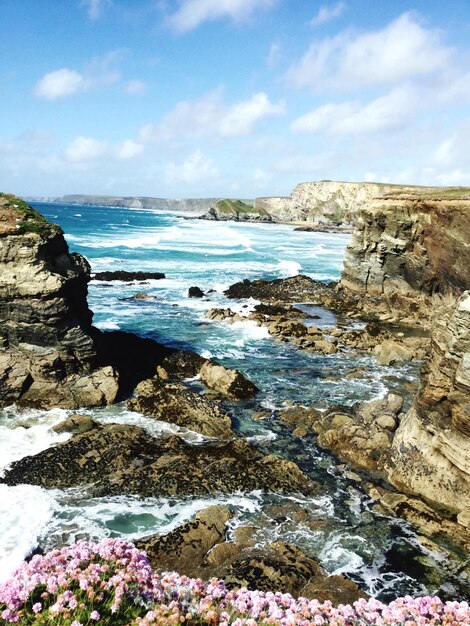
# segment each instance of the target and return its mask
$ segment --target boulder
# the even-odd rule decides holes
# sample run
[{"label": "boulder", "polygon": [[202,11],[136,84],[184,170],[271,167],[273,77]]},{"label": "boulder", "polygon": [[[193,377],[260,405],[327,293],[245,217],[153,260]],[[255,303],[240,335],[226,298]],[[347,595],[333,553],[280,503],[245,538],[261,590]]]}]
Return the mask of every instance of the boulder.
[{"label": "boulder", "polygon": [[201,368],[199,372],[201,380],[204,384],[218,392],[231,398],[239,400],[252,398],[260,390],[240,372],[234,369],[228,369],[211,361],[207,361]]},{"label": "boulder", "polygon": [[191,298],[201,298],[205,295],[203,291],[197,286],[193,286],[189,288],[188,293],[188,297]]},{"label": "boulder", "polygon": [[414,352],[403,344],[393,340],[384,340],[382,343],[375,347],[373,352],[376,357],[377,361],[381,365],[388,365],[399,362],[404,362],[412,360],[414,357]]},{"label": "boulder", "polygon": [[214,400],[210,400],[181,383],[175,382],[166,382],[156,379],[148,379],[139,383],[135,390],[136,397],[131,398],[127,404],[129,409],[157,419],[175,424],[210,437],[228,438],[234,435],[231,425],[230,417]]}]

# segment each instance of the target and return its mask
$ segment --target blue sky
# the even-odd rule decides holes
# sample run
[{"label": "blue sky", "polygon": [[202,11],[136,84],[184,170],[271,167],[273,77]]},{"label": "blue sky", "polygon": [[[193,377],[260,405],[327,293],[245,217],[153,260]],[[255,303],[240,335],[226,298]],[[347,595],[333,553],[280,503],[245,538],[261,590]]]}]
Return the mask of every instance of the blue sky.
[{"label": "blue sky", "polygon": [[470,3],[466,0],[404,2],[400,0],[66,0],[0,0],[2,51],[0,58],[0,190],[25,195],[55,195],[81,193],[175,197],[227,196],[249,198],[265,195],[287,195],[298,182],[323,179],[368,180],[437,185],[470,185]]}]

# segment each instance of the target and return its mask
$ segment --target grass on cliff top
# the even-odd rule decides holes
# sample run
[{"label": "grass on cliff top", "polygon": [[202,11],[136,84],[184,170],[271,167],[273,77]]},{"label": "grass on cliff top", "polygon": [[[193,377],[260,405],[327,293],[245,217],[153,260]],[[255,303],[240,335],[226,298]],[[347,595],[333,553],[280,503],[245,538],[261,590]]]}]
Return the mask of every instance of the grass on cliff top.
[{"label": "grass on cliff top", "polygon": [[261,215],[269,215],[264,209],[260,208],[254,208],[253,206],[238,200],[223,199],[218,201],[215,205],[219,212],[231,214],[235,213],[239,214],[254,213]]},{"label": "grass on cliff top", "polygon": [[20,198],[11,194],[0,193],[0,208],[4,210],[6,209],[11,211],[16,215],[17,223],[17,228],[16,232],[19,234],[30,233],[35,233],[45,238],[49,237],[61,232],[61,228],[57,225],[50,222],[40,213],[33,208]]},{"label": "grass on cliff top", "polygon": [[386,197],[397,197],[405,195],[418,199],[429,200],[470,200],[470,187],[425,187],[403,186],[392,191],[386,192]]}]

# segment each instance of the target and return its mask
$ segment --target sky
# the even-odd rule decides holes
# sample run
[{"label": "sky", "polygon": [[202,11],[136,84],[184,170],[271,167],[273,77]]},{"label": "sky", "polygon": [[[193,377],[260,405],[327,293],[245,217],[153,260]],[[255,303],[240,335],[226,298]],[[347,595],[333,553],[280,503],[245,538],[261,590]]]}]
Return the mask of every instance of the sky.
[{"label": "sky", "polygon": [[297,183],[324,179],[442,185],[470,185],[470,0],[331,0],[0,0],[0,190],[24,196],[57,196],[69,193],[165,197],[254,197],[288,195]]}]

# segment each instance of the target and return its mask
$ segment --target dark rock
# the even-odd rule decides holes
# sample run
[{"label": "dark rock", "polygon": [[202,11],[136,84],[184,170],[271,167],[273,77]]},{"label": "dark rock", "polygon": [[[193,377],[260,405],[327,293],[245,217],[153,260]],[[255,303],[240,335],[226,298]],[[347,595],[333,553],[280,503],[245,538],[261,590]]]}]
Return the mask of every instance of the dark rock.
[{"label": "dark rock", "polygon": [[127,271],[121,270],[116,271],[111,271],[97,272],[92,275],[93,280],[104,281],[120,281],[127,282],[138,281],[159,280],[165,278],[165,274],[160,272]]},{"label": "dark rock", "polygon": [[235,439],[221,443],[208,443],[192,446],[176,436],[156,440],[143,429],[135,426],[109,424],[87,431],[53,447],[13,463],[0,481],[9,485],[32,484],[50,488],[62,488],[88,485],[89,494],[99,497],[108,495],[137,494],[144,496],[197,496],[257,490],[286,493],[301,492],[305,494],[318,493],[318,487],[293,463],[272,455],[264,455],[254,449],[244,439]]},{"label": "dark rock", "polygon": [[148,416],[184,427],[207,436],[225,438],[234,436],[231,426],[231,419],[218,404],[190,389],[181,383],[163,383],[156,379],[149,379],[140,383],[135,390],[136,396],[130,400],[127,405],[129,409],[140,412]]},{"label": "dark rock", "polygon": [[188,297],[191,298],[201,298],[205,295],[203,291],[197,286],[193,286],[189,288],[188,293]]}]

